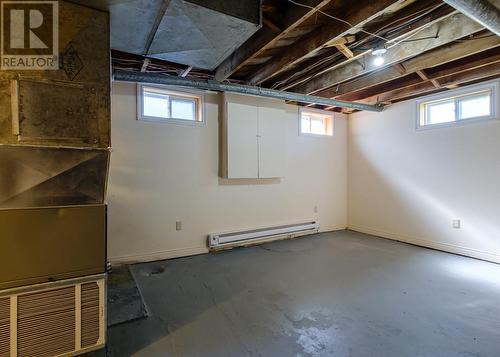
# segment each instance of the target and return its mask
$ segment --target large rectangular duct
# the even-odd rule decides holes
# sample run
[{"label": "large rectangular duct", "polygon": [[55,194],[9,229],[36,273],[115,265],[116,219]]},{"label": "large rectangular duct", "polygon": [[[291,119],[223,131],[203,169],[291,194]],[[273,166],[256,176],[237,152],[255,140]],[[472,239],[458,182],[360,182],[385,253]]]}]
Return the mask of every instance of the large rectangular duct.
[{"label": "large rectangular duct", "polygon": [[167,60],[192,66],[196,68],[213,70],[236,49],[254,34],[261,26],[261,0],[240,0],[236,1],[210,0],[131,0],[124,1],[108,0],[71,0],[78,3],[109,11],[111,18],[111,47],[116,50]]},{"label": "large rectangular duct", "polygon": [[[73,280],[98,275],[102,285],[106,270],[106,212],[105,199],[110,151],[110,70],[109,15],[105,12],[58,0],[56,16],[59,67],[49,70],[0,70],[0,181],[0,314],[6,302],[1,296],[10,296],[11,302],[19,303],[19,320],[23,312],[23,302],[30,304],[30,292],[46,288],[48,284],[61,284],[78,293],[73,298],[62,289],[62,299],[69,299],[78,305],[68,305],[64,321],[57,325],[67,340],[53,341],[51,320],[40,326],[25,324],[17,330],[17,334],[9,337],[10,356],[55,356],[64,351],[76,356],[80,352],[102,347],[104,342],[102,319],[105,313],[103,296],[99,312],[100,325],[86,332],[87,320],[95,319],[93,309],[83,321],[84,311],[76,312],[96,290],[84,288]],[[49,294],[35,303],[40,311],[49,311],[57,294]],[[4,335],[0,333],[0,355],[6,351]],[[75,334],[75,327],[81,322],[84,337]],[[5,332],[5,317],[0,315],[0,332]],[[37,2],[18,2],[16,6],[27,6],[24,11]],[[13,326],[18,320],[10,320],[10,331],[16,331]],[[94,339],[95,331],[99,331],[100,340]],[[15,313],[11,305],[10,314]],[[99,290],[104,292],[104,284]]]}]

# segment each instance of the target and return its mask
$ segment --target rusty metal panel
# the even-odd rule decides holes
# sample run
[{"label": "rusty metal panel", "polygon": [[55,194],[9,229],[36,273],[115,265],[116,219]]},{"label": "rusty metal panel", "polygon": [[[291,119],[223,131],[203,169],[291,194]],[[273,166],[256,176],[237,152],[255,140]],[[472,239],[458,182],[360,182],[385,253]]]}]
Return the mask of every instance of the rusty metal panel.
[{"label": "rusty metal panel", "polygon": [[41,71],[0,71],[0,144],[8,144],[105,148],[110,147],[110,55],[109,32],[109,15],[105,12],[88,8],[63,1],[59,1],[59,29],[60,69]]},{"label": "rusty metal panel", "polygon": [[48,81],[37,79],[29,79],[21,78],[13,83],[17,93],[17,97],[13,97],[13,112],[17,114],[13,115],[13,133],[18,135],[18,142],[23,143],[38,143],[57,142],[87,147],[100,143],[98,113],[95,105],[102,97],[102,93],[98,93],[98,87],[91,84],[76,83],[68,81]]},{"label": "rusty metal panel", "polygon": [[25,209],[0,210],[0,261],[2,262],[0,272],[0,290],[10,288],[101,273],[105,273],[106,233],[106,205],[84,206]]},{"label": "rusty metal panel", "polygon": [[105,150],[15,146],[0,145],[0,208],[12,208],[96,204],[104,203],[109,162],[109,151]]}]

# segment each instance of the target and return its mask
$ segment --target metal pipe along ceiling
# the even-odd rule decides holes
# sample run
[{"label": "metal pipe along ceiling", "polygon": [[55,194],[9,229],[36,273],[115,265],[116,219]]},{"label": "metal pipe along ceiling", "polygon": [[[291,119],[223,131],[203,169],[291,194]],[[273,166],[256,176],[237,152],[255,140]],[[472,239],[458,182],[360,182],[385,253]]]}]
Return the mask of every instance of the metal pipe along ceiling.
[{"label": "metal pipe along ceiling", "polygon": [[230,92],[293,101],[298,102],[315,104],[360,110],[379,112],[384,109],[383,105],[371,105],[360,103],[344,101],[327,98],[271,89],[237,84],[223,83],[211,80],[192,80],[184,78],[151,73],[134,72],[115,69],[113,73],[114,80],[121,81],[160,84],[169,85],[224,92]]},{"label": "metal pipe along ceiling", "polygon": [[500,0],[492,0],[493,4],[490,0],[442,0],[446,3],[485,27],[500,37]]}]

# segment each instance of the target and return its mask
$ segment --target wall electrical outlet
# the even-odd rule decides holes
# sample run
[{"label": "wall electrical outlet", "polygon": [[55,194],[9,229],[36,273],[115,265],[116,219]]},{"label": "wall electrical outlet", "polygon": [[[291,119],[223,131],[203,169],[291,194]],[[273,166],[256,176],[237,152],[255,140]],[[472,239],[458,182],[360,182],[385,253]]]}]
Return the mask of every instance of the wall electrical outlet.
[{"label": "wall electrical outlet", "polygon": [[314,206],[313,211],[315,212],[313,213],[318,213],[318,206]]},{"label": "wall electrical outlet", "polygon": [[181,231],[182,229],[182,222],[180,221],[176,221],[176,231]]},{"label": "wall electrical outlet", "polygon": [[460,229],[461,227],[461,220],[453,220],[452,223],[452,227],[455,229]]}]

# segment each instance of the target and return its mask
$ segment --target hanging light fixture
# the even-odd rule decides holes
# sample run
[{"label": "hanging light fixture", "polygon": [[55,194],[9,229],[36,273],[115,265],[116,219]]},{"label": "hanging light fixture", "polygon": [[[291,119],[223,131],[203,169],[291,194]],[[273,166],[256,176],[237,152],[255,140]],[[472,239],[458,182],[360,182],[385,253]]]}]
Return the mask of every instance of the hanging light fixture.
[{"label": "hanging light fixture", "polygon": [[385,62],[384,55],[387,51],[387,50],[384,45],[385,44],[380,43],[371,51],[372,55],[375,56],[373,63],[376,66],[380,66],[384,64]]},{"label": "hanging light fixture", "polygon": [[373,64],[378,67],[379,66],[383,65],[385,62],[385,60],[383,56],[375,56],[374,61],[373,59]]}]

